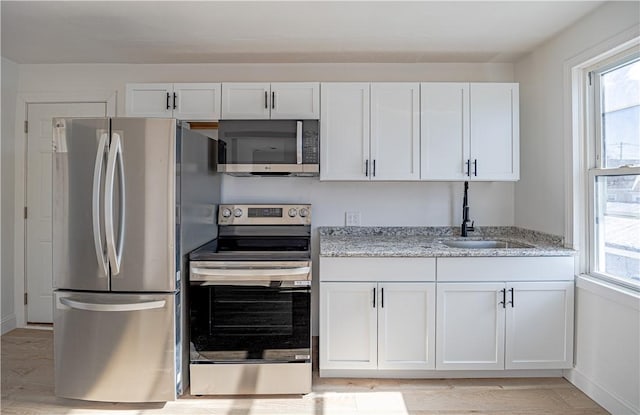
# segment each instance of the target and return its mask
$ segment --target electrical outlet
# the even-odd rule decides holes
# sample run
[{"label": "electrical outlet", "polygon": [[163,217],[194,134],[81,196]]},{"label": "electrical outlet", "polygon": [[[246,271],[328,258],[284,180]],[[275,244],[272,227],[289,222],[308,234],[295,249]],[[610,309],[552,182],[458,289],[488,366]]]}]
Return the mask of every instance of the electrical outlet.
[{"label": "electrical outlet", "polygon": [[352,211],[348,211],[346,212],[345,213],[345,222],[346,226],[360,226],[361,222],[361,216],[360,212]]}]

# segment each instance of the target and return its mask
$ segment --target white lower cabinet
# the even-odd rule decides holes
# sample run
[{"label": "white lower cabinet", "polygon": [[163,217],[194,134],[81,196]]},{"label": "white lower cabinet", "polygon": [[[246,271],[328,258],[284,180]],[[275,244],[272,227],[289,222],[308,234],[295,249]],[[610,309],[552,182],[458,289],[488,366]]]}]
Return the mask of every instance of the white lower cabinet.
[{"label": "white lower cabinet", "polygon": [[415,282],[324,282],[320,284],[320,372],[327,370],[382,369],[417,370],[434,369],[435,299],[435,284]]},{"label": "white lower cabinet", "polygon": [[573,304],[574,286],[573,281],[539,282],[509,282],[437,283],[437,298],[436,369],[447,370],[543,369],[559,369],[572,367],[573,333]]}]

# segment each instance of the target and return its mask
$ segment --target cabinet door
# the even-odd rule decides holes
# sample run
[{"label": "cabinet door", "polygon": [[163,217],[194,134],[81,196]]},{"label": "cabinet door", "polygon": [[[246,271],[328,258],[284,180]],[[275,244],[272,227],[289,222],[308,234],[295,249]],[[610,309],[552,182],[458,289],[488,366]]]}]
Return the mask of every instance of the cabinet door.
[{"label": "cabinet door", "polygon": [[270,104],[271,100],[269,83],[222,83],[222,119],[268,119],[270,116]]},{"label": "cabinet door", "polygon": [[320,369],[375,369],[377,365],[376,289],[377,283],[321,283],[320,288]]},{"label": "cabinet door", "polygon": [[435,283],[378,283],[379,293],[378,324],[378,369],[394,369],[419,370],[434,369],[435,345]]},{"label": "cabinet door", "polygon": [[321,159],[320,180],[369,180],[371,173],[371,167],[369,157],[370,120],[369,91],[369,83],[322,83],[321,88],[321,117],[320,121],[321,133]]},{"label": "cabinet door", "polygon": [[175,101],[175,108],[173,116],[176,118],[186,120],[218,120],[220,117],[221,91],[221,83],[185,83],[183,84],[174,84]]},{"label": "cabinet door", "polygon": [[271,83],[271,119],[320,119],[320,99],[319,94],[320,90],[319,83]]},{"label": "cabinet door", "polygon": [[467,180],[468,170],[466,163],[469,158],[469,83],[421,83],[421,180]]},{"label": "cabinet door", "polygon": [[541,282],[507,283],[506,339],[505,362],[506,369],[550,369],[571,368],[573,363],[573,334],[574,284],[572,280],[561,282]]},{"label": "cabinet door", "polygon": [[166,117],[171,118],[173,115],[173,84],[169,83],[147,83],[143,84],[127,84],[126,89],[125,112],[127,117]]},{"label": "cabinet door", "polygon": [[473,180],[519,180],[519,91],[518,84],[508,83],[471,83],[470,88],[470,131],[471,143],[470,156],[472,164]]},{"label": "cabinet door", "polygon": [[371,83],[371,180],[418,180],[420,176],[420,154],[419,83]]},{"label": "cabinet door", "polygon": [[504,283],[440,283],[437,287],[437,298],[436,369],[451,370],[489,370],[504,369],[504,333],[505,311],[502,304]]}]

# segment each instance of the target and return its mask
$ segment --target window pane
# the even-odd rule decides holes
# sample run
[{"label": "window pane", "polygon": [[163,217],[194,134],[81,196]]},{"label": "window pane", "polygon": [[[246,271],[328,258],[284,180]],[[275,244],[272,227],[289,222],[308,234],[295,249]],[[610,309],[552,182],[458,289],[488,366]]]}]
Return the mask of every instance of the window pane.
[{"label": "window pane", "polygon": [[613,276],[633,280],[640,283],[640,175],[623,175],[619,176],[596,176],[596,222],[595,227],[596,245],[595,249],[596,261],[596,271]]},{"label": "window pane", "polygon": [[601,80],[602,88],[602,101],[603,167],[608,168],[613,168],[631,164],[640,164],[640,61],[636,61],[602,74]]}]

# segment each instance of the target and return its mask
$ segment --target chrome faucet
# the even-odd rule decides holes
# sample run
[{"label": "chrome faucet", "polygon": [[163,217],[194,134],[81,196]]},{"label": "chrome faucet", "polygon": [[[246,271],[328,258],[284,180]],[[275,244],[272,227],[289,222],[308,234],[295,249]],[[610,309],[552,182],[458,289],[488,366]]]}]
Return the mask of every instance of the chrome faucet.
[{"label": "chrome faucet", "polygon": [[[463,210],[463,221],[461,227],[461,237],[467,237],[469,232],[474,232],[474,222],[469,219],[468,193],[468,188],[469,186],[468,181],[465,181],[464,184]],[[467,224],[471,221],[471,225]]]}]

